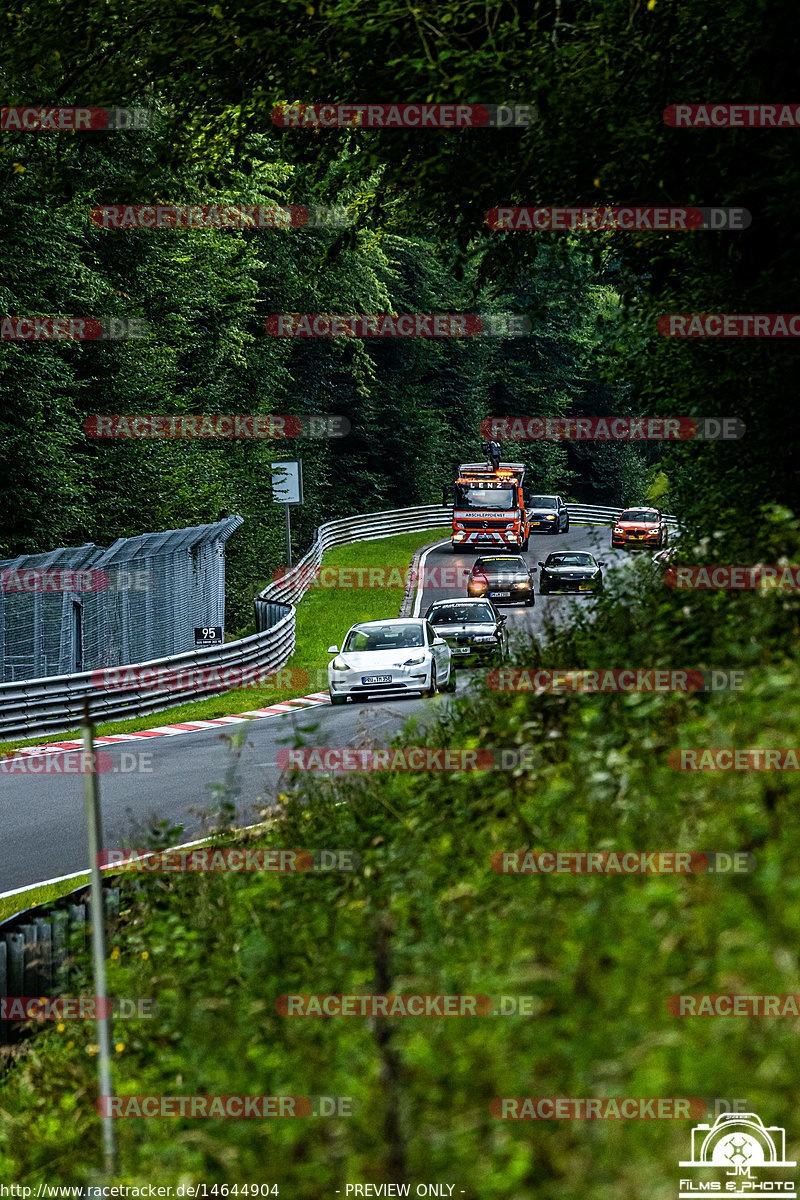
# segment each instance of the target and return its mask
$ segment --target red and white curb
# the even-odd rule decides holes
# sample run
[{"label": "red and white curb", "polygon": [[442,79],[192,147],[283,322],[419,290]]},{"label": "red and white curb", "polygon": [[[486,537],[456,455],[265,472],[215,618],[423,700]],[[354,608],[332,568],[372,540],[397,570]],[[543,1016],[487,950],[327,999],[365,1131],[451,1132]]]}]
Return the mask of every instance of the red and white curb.
[{"label": "red and white curb", "polygon": [[[330,704],[329,692],[315,692],[305,697],[295,698],[274,704],[262,709],[212,719],[163,725],[129,734],[99,736],[94,738],[95,745],[113,745],[164,736],[171,736],[230,725],[253,719],[258,719],[323,705]],[[26,756],[77,750],[81,749],[83,744],[81,740],[51,742],[36,746],[21,747],[10,752],[10,756]]]}]

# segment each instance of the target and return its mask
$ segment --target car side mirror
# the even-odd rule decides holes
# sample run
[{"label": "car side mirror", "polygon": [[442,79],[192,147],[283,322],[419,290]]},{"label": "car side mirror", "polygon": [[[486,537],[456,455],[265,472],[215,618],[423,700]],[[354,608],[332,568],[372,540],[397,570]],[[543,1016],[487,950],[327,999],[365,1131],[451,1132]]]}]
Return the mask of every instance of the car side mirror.
[{"label": "car side mirror", "polygon": [[497,619],[497,624],[505,624],[507,620],[507,616],[504,614],[498,614]]},{"label": "car side mirror", "polygon": [[542,567],[542,569],[545,565],[545,563],[541,561],[538,562],[538,567]]},{"label": "car side mirror", "polygon": [[442,504],[447,506],[449,499],[449,493],[450,489],[445,485],[442,490]]},{"label": "car side mirror", "polygon": [[334,645],[328,646],[328,654],[338,654],[339,650],[338,646]]},{"label": "car side mirror", "polygon": [[599,560],[598,559],[597,564],[599,567],[603,567],[607,565],[605,560]]},{"label": "car side mirror", "polygon": [[439,636],[436,636],[433,640],[432,645],[436,646],[439,645],[446,645],[446,640]]}]

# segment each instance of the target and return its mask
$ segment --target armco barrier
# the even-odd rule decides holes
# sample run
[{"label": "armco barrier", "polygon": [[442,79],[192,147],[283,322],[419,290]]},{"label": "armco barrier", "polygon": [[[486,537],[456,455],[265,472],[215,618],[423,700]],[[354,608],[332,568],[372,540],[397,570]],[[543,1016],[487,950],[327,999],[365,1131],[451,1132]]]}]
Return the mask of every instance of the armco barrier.
[{"label": "armco barrier", "polygon": [[[94,723],[155,713],[171,706],[228,690],[226,685],[206,679],[184,688],[156,688],[141,685],[103,690],[95,685],[92,671],[0,685],[0,736],[7,739],[70,731],[79,725],[86,700]],[[285,665],[295,649],[295,604],[306,590],[304,586],[288,586],[282,582],[269,586],[256,601],[256,635],[217,647],[189,652],[131,666],[130,670],[138,675],[149,669],[168,668],[172,672],[238,668],[271,672]],[[440,504],[361,515],[327,523],[319,528],[313,547],[298,566],[306,565],[315,557],[318,566],[325,548],[449,524],[451,509]]]},{"label": "armco barrier", "polygon": [[[313,545],[304,557],[279,580],[269,585],[256,600],[257,628],[266,628],[260,616],[260,607],[272,601],[296,604],[308,589],[309,581],[321,564],[323,554],[327,549],[350,542],[369,540],[404,532],[451,525],[452,505],[432,505],[419,508],[403,509],[334,521],[320,527]],[[622,508],[572,504],[567,504],[571,525],[604,524],[611,525],[622,512]],[[676,518],[666,515],[667,525],[676,525]],[[370,521],[369,532],[364,532],[364,521]]]},{"label": "armco barrier", "polygon": [[269,585],[256,600],[257,616],[257,628],[260,628],[258,613],[259,606],[271,601],[296,604],[308,588],[308,581],[321,564],[323,553],[330,548],[358,541],[366,541],[404,533],[451,525],[452,517],[452,505],[430,505],[370,514],[328,522],[319,528],[313,546],[294,567],[286,571],[285,577]]},{"label": "armco barrier", "polygon": [[[130,669],[140,675],[143,670],[162,668],[178,671],[238,668],[271,672],[285,665],[295,649],[295,606],[303,596],[325,550],[336,546],[451,525],[452,506],[436,504],[354,516],[322,524],[310,550],[286,576],[267,586],[255,601],[257,634],[237,641],[134,665]],[[226,685],[207,678],[184,688],[157,689],[139,684],[108,690],[97,688],[91,671],[0,685],[0,736],[7,739],[70,731],[79,725],[87,699],[91,718],[95,722],[145,715],[188,701],[228,690]],[[598,506],[569,504],[570,523],[610,525],[623,509]],[[675,517],[667,517],[668,523],[675,525]]]},{"label": "armco barrier", "polygon": [[[90,915],[87,882],[72,892],[54,901],[22,911],[0,923],[0,998],[66,996],[76,973],[75,958],[84,958],[89,946]],[[115,925],[119,918],[120,904],[120,890],[112,877],[105,881],[103,895],[106,918]],[[0,1046],[20,1039],[14,1024],[0,1019]]]},{"label": "armco barrier", "polygon": [[[81,722],[86,701],[93,722],[145,715],[184,701],[225,691],[230,686],[208,677],[210,668],[221,670],[235,668],[270,672],[284,665],[294,650],[295,632],[295,610],[284,604],[282,618],[266,632],[220,646],[185,653],[131,666],[130,671],[139,681],[105,690],[97,685],[94,671],[0,685],[0,734],[7,738],[41,735],[53,731],[62,732],[76,728]],[[160,668],[188,674],[194,670],[200,677],[184,688],[153,687],[141,678],[144,672]]]}]

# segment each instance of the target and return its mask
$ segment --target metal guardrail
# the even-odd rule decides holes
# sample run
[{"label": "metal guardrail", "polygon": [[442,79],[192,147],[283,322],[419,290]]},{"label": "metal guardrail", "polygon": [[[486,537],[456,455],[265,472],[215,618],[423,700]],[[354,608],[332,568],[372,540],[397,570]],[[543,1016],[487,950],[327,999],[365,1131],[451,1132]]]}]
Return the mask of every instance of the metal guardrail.
[{"label": "metal guardrail", "polygon": [[[255,601],[257,634],[237,641],[124,667],[108,668],[123,676],[119,686],[103,686],[101,670],[0,684],[0,735],[6,738],[35,736],[77,728],[83,715],[84,703],[88,700],[90,717],[95,723],[157,712],[183,702],[224,692],[237,685],[220,679],[219,672],[239,670],[266,674],[285,666],[295,649],[296,605],[311,585],[325,551],[337,546],[450,525],[453,506],[434,504],[354,516],[329,522],[319,527],[313,546],[295,566],[265,588]],[[610,524],[624,510],[610,507],[567,504],[571,524]],[[142,680],[143,673],[160,671],[183,675],[181,686],[157,686]],[[676,525],[676,518],[667,516],[668,524]]]},{"label": "metal guardrail", "polygon": [[[265,589],[256,600],[256,607],[275,600],[296,604],[308,589],[321,564],[324,550],[356,540],[361,541],[443,525],[451,526],[453,505],[432,505],[419,508],[395,510],[329,522],[319,528],[314,544],[304,557]],[[612,524],[624,510],[622,508],[573,504],[566,505],[572,524]],[[665,515],[667,525],[676,525],[676,517]],[[363,522],[370,520],[370,533],[363,533]]]},{"label": "metal guardrail", "polygon": [[[54,901],[28,908],[0,923],[0,998],[39,997],[56,997],[68,995],[69,984],[80,971],[77,961],[84,958],[89,946],[90,910],[88,895],[89,884],[85,881],[80,887]],[[117,924],[120,912],[120,890],[114,878],[108,878],[103,891],[105,914],[109,922]],[[0,1019],[0,1046],[20,1040],[19,1030],[14,1021]]]},{"label": "metal guardrail", "polygon": [[[107,668],[115,673],[123,686],[104,686],[102,670],[0,684],[0,737],[33,737],[77,728],[87,700],[92,721],[96,722],[146,715],[188,701],[224,692],[237,685],[220,679],[219,673],[238,670],[266,675],[284,666],[294,652],[296,612],[294,606],[307,590],[312,563],[319,567],[323,552],[331,547],[449,524],[451,509],[445,506],[433,505],[361,515],[321,525],[311,549],[298,565],[301,576],[268,586],[256,601],[257,634],[238,641],[123,667]],[[183,677],[180,684],[158,686],[145,677],[158,671]]]},{"label": "metal guardrail", "polygon": [[391,510],[328,522],[320,527],[312,547],[294,567],[288,569],[261,593],[256,604],[272,600],[295,604],[303,597],[321,564],[323,553],[330,548],[358,541],[366,541],[408,532],[420,531],[442,525],[450,527],[452,519],[452,505],[435,504],[413,508]]},{"label": "metal guardrail", "polygon": [[[625,509],[621,508],[574,504],[568,503],[566,507],[569,514],[571,524],[579,525],[586,524],[605,524],[612,525]],[[664,518],[667,525],[672,527],[677,526],[677,518],[669,514],[664,514]],[[632,505],[628,507],[638,507]]]},{"label": "metal guardrail", "polygon": [[[236,670],[268,673],[284,665],[295,648],[295,611],[287,605],[281,605],[283,617],[266,632],[220,646],[202,649],[133,665],[0,685],[0,733],[7,738],[29,736],[75,729],[80,723],[87,700],[92,722],[145,715],[185,701],[226,691],[237,684],[230,681]],[[220,672],[232,672],[227,681],[220,677]],[[171,677],[159,684],[158,673]],[[107,679],[114,675],[119,683]],[[182,675],[180,683],[174,678]]]}]

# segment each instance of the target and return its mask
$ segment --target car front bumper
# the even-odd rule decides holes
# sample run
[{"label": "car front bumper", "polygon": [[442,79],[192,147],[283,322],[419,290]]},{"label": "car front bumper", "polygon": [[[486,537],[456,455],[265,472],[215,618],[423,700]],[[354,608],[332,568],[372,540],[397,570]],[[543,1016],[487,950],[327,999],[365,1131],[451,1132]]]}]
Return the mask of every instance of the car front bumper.
[{"label": "car front bumper", "polygon": [[[372,672],[356,671],[328,671],[329,688],[331,695],[359,697],[384,695],[396,697],[405,694],[420,694],[430,689],[431,665],[422,665],[414,669],[404,670],[395,668]],[[372,683],[364,683],[364,677],[390,678],[388,682]]]},{"label": "car front bumper", "polygon": [[451,652],[451,666],[454,668],[486,661],[493,661],[502,657],[502,644],[498,642],[493,644],[487,643],[458,643],[448,642]]},{"label": "car front bumper", "polygon": [[600,590],[602,583],[600,579],[582,580],[569,580],[555,579],[545,576],[541,581],[541,585],[544,585],[548,591],[570,592],[583,593]]}]

